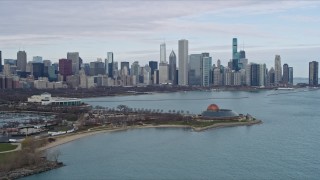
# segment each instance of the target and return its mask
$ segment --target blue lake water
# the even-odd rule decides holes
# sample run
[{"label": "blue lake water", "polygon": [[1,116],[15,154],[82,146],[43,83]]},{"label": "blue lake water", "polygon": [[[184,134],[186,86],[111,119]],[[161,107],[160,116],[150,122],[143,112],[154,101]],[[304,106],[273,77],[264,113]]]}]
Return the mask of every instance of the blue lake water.
[{"label": "blue lake water", "polygon": [[[248,113],[262,120],[264,124],[247,127],[237,127],[214,129],[199,132],[195,132],[189,129],[169,128],[136,129],[118,132],[99,134],[74,141],[51,149],[51,151],[59,151],[63,154],[58,158],[67,165],[58,169],[25,178],[26,179],[320,179],[320,110],[320,91],[307,91],[297,90],[295,91],[267,91],[245,92],[183,92],[163,94],[117,97],[89,98],[85,100],[91,104],[112,107],[123,104],[136,108],[145,108],[169,110],[182,110],[200,114],[211,103],[217,104],[222,108],[228,108],[240,113]],[[168,99],[163,101],[149,101],[161,99]],[[106,101],[104,102],[92,102],[94,101]]]}]

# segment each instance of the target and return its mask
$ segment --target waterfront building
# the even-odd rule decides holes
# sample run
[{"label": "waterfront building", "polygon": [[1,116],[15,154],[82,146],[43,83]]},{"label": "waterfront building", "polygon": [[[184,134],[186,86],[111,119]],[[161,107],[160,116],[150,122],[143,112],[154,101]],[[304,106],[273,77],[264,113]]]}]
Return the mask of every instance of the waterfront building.
[{"label": "waterfront building", "polygon": [[237,119],[239,118],[239,114],[229,109],[221,109],[215,104],[210,104],[207,108],[207,110],[202,112],[202,117],[208,120],[221,119],[228,120]]},{"label": "waterfront building", "polygon": [[281,83],[282,77],[282,72],[281,59],[280,55],[276,55],[275,58],[275,68],[274,66],[275,74],[275,85],[279,85],[277,84]]},{"label": "waterfront building", "polygon": [[167,63],[165,62],[160,62],[159,67],[159,84],[164,84],[168,83],[169,68]]},{"label": "waterfront building", "polygon": [[221,69],[219,68],[215,68],[213,71],[213,80],[214,78],[213,83],[213,85],[217,86],[221,86],[222,84],[222,78]]},{"label": "waterfront building", "polygon": [[17,54],[17,70],[24,72],[26,72],[27,59],[27,55],[25,51],[18,51]]},{"label": "waterfront building", "polygon": [[154,82],[154,80],[155,74],[154,76],[155,70],[159,69],[158,68],[158,62],[156,61],[149,61],[149,66],[151,69],[151,81]]},{"label": "waterfront building", "polygon": [[289,67],[289,84],[292,85],[293,85],[293,67]]},{"label": "waterfront building", "polygon": [[317,86],[318,84],[318,69],[319,71],[318,62],[316,61],[311,61],[313,62],[309,62],[309,85],[312,86]]},{"label": "waterfront building", "polygon": [[267,72],[266,68],[266,64],[259,64],[259,69],[260,67],[259,71],[260,75],[259,73],[259,85],[260,87],[264,87],[266,83],[266,72]]},{"label": "waterfront building", "polygon": [[252,63],[251,66],[251,73],[250,73],[251,75],[250,80],[251,84],[249,85],[254,86],[260,86],[260,65],[258,64]]},{"label": "waterfront building", "polygon": [[68,87],[72,88],[76,88],[79,87],[80,83],[80,78],[79,74],[77,75],[71,75],[66,77],[66,82],[68,86]]},{"label": "waterfront building", "polygon": [[202,67],[202,54],[193,54],[189,55],[189,60],[188,77],[188,85],[197,86],[201,86],[202,84],[202,71],[201,73]]},{"label": "waterfront building", "polygon": [[283,64],[283,71],[282,82],[284,85],[288,85],[289,81],[289,68],[288,64],[284,63],[286,64]]},{"label": "waterfront building", "polygon": [[42,63],[43,62],[43,58],[40,56],[34,56],[32,62],[35,63]]},{"label": "waterfront building", "polygon": [[202,86],[206,86],[204,87],[210,86],[212,82],[211,77],[212,72],[211,70],[212,62],[212,58],[207,56],[202,58]]},{"label": "waterfront building", "polygon": [[80,65],[79,60],[79,52],[68,52],[67,55],[67,59],[70,59],[72,62],[72,74],[79,74],[79,63]]},{"label": "waterfront building", "polygon": [[188,40],[183,39],[178,41],[178,46],[179,58],[178,56],[179,62],[179,85],[184,86],[188,85]]},{"label": "waterfront building", "polygon": [[273,86],[275,82],[275,72],[273,67],[271,67],[271,69],[269,71],[268,76],[269,80],[268,81],[270,86]]},{"label": "waterfront building", "polygon": [[238,70],[237,72],[235,71],[233,72],[232,73],[233,82],[232,85],[235,86],[240,86],[241,84],[241,74]]},{"label": "waterfront building", "polygon": [[227,86],[231,86],[232,84],[232,70],[228,67],[224,69],[223,77],[224,79],[224,84],[223,85]]},{"label": "waterfront building", "polygon": [[63,76],[63,81],[66,81],[66,77],[72,75],[72,60],[68,59],[59,59],[59,74]]},{"label": "waterfront building", "polygon": [[134,61],[136,62],[132,63],[131,68],[131,73],[130,71],[131,75],[134,75],[136,79],[135,78],[135,82],[139,83],[137,82],[139,82],[139,78],[140,72],[139,74],[140,70],[140,66],[138,61]]},{"label": "waterfront building", "polygon": [[63,106],[77,106],[81,105],[81,99],[77,98],[68,98],[56,97],[52,97],[51,94],[47,93],[44,93],[40,95],[34,95],[29,98],[28,97],[28,102],[41,104],[42,105],[46,105]]},{"label": "waterfront building", "polygon": [[[152,84],[151,83],[151,69],[148,65],[145,65],[144,69],[143,67],[143,84],[148,85]],[[167,66],[166,66],[167,68],[169,67]]]},{"label": "waterfront building", "polygon": [[174,85],[178,84],[177,80],[176,71],[177,70],[176,63],[176,55],[172,49],[172,52],[170,53],[169,60],[169,79],[172,83]]},{"label": "waterfront building", "polygon": [[107,52],[107,59],[109,64],[108,65],[108,77],[115,78],[113,77],[114,67],[114,57],[113,52]]},{"label": "waterfront building", "polygon": [[166,58],[166,45],[167,44],[163,43],[161,44],[160,45],[160,63],[167,63]]},{"label": "waterfront building", "polygon": [[239,59],[239,69],[245,69],[248,63],[248,59],[244,58],[240,58],[242,59]]}]

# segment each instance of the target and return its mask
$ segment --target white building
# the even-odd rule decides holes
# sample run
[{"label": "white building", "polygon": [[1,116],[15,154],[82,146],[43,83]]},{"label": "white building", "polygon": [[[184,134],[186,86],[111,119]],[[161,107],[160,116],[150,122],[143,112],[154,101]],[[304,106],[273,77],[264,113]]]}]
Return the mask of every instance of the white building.
[{"label": "white building", "polygon": [[81,104],[81,99],[77,98],[68,98],[56,97],[52,97],[51,94],[47,93],[44,93],[40,95],[34,95],[29,98],[28,97],[28,102],[36,103],[40,103],[42,105],[49,105],[66,106],[76,106]]}]

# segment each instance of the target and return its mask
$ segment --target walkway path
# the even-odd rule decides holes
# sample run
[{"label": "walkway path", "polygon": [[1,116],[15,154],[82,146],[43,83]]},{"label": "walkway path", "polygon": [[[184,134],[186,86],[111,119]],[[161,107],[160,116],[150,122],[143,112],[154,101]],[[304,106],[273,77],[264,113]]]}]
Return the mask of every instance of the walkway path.
[{"label": "walkway path", "polygon": [[16,149],[11,150],[7,151],[4,151],[0,152],[0,154],[13,152],[18,151],[22,150],[21,149],[21,143],[10,143],[13,145],[17,145]]}]

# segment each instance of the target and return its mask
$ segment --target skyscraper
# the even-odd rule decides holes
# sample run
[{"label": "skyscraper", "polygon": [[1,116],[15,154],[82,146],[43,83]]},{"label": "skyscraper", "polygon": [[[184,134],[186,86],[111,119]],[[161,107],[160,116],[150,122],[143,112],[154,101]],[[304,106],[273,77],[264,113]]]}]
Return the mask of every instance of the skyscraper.
[{"label": "skyscraper", "polygon": [[68,52],[67,55],[67,59],[73,60],[72,61],[72,74],[79,74],[79,52]]},{"label": "skyscraper", "polygon": [[163,43],[161,44],[160,45],[160,64],[162,62],[166,63],[166,45],[167,44]]},{"label": "skyscraper", "polygon": [[160,62],[159,65],[159,84],[163,84],[168,83],[168,77],[169,73],[168,68],[168,64],[165,62]]},{"label": "skyscraper", "polygon": [[283,67],[283,74],[282,83],[288,85],[289,81],[289,68],[288,64],[284,64]]},{"label": "skyscraper", "polygon": [[169,80],[171,80],[172,84],[176,85],[177,84],[176,69],[177,69],[176,66],[176,55],[172,49],[172,52],[170,53],[169,60]]},{"label": "skyscraper", "polygon": [[2,52],[0,50],[0,72],[4,71],[3,70],[2,57]]},{"label": "skyscraper", "polygon": [[211,77],[210,79],[211,70],[212,62],[212,58],[210,57],[203,57],[202,62],[202,84],[200,85],[205,86],[210,86],[210,81]]},{"label": "skyscraper", "polygon": [[237,38],[233,38],[232,43],[232,59],[238,59],[237,54]]},{"label": "skyscraper", "polygon": [[282,70],[281,63],[281,59],[280,55],[276,55],[275,58],[275,70],[274,68],[275,72],[275,85],[277,85],[281,82],[282,78]]},{"label": "skyscraper", "polygon": [[179,85],[185,86],[188,85],[188,40],[183,39],[178,41],[179,61],[179,78],[178,76],[179,81]]},{"label": "skyscraper", "polygon": [[289,84],[292,85],[293,85],[293,67],[289,67]]},{"label": "skyscraper", "polygon": [[189,60],[188,77],[188,85],[197,86],[203,85],[202,84],[202,71],[201,73],[202,67],[202,54],[192,54],[189,56]]},{"label": "skyscraper", "polygon": [[33,62],[36,63],[42,63],[43,59],[41,56],[34,56],[33,58]]},{"label": "skyscraper", "polygon": [[27,71],[26,70],[27,62],[27,55],[25,51],[18,51],[17,54],[17,70],[19,70],[23,72]]},{"label": "skyscraper", "polygon": [[114,64],[114,59],[113,52],[108,52],[107,54],[108,64],[109,62],[108,67],[108,76],[112,78],[113,78]]},{"label": "skyscraper", "polygon": [[63,76],[63,81],[66,81],[66,77],[72,75],[72,60],[68,59],[60,59],[59,62],[59,74]]},{"label": "skyscraper", "polygon": [[313,62],[309,62],[309,85],[313,86],[317,86],[318,84],[318,71],[319,67],[318,66],[318,62],[316,61],[311,61]]}]

